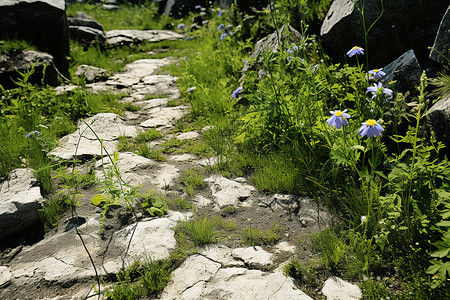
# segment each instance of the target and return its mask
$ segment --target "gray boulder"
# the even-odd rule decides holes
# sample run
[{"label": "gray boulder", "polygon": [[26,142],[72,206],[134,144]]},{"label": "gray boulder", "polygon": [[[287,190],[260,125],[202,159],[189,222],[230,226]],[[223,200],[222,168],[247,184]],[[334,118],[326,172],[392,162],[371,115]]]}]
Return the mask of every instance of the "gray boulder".
[{"label": "gray boulder", "polygon": [[7,179],[0,186],[0,241],[15,235],[19,235],[29,230],[41,222],[38,212],[42,207],[42,203],[43,199],[41,195],[39,187],[31,169],[14,169],[9,175]]},{"label": "gray boulder", "polygon": [[107,43],[111,45],[125,45],[132,44],[141,43],[145,41],[152,42],[158,42],[164,40],[175,40],[184,38],[184,36],[175,32],[166,30],[112,30],[106,32]]},{"label": "gray boulder", "polygon": [[[277,52],[280,46],[280,42],[287,47],[289,47],[293,44],[295,44],[301,39],[301,35],[299,32],[289,25],[283,25],[279,32],[274,31],[273,33],[266,37],[261,39],[257,42],[253,51],[250,57],[252,61],[255,61],[254,65],[250,65],[249,61],[245,61],[244,66],[241,72],[244,73],[251,68],[254,69],[261,69],[261,64],[262,58],[261,56],[264,51],[268,51]],[[279,34],[280,38],[277,38]]]},{"label": "gray boulder", "polygon": [[12,38],[16,37],[30,41],[43,51],[48,51],[54,58],[56,66],[61,73],[68,76],[68,62],[66,57],[69,56],[69,30],[66,16],[64,0],[50,0],[46,1],[32,0],[5,0],[0,2],[0,38]]},{"label": "gray boulder", "polygon": [[91,44],[100,43],[102,44],[106,42],[106,36],[103,30],[103,26],[95,20],[90,19],[85,16],[82,17],[68,18],[70,34],[70,37],[84,44]]},{"label": "gray boulder", "polygon": [[396,81],[396,86],[399,92],[404,92],[408,91],[415,92],[415,86],[420,83],[420,79],[422,72],[422,70],[415,55],[414,50],[409,50],[396,59],[392,62],[384,67],[383,70],[386,74],[382,79],[383,86],[388,86],[388,83],[393,80]]},{"label": "gray boulder", "polygon": [[81,26],[93,28],[103,31],[104,30],[102,25],[98,22],[93,19],[89,15],[83,14],[78,14],[76,17],[68,18],[68,22],[69,26]]},{"label": "gray boulder", "polygon": [[430,59],[431,59],[441,64],[446,65],[450,65],[450,6],[449,6],[440,24],[432,49],[430,53]]},{"label": "gray boulder", "polygon": [[[382,16],[369,32],[366,52],[369,58],[369,68],[385,65],[408,50],[413,49],[421,65],[428,65],[429,46],[432,45],[441,20],[448,6],[448,0],[423,1],[417,0],[406,1],[384,0],[384,11]],[[333,60],[344,62],[346,52],[355,46],[366,48],[364,44],[364,34],[361,15],[353,0],[334,0],[325,18],[320,31],[323,47]],[[377,0],[366,0],[364,9],[366,26],[367,29],[378,17],[382,11],[381,2]]]},{"label": "gray boulder", "polygon": [[446,151],[448,156],[450,153],[450,94],[445,95],[430,108],[427,114],[427,118],[428,122],[433,130],[438,140],[443,142],[445,145],[444,151]]},{"label": "gray boulder", "polygon": [[29,77],[29,82],[34,83],[40,83],[43,78],[45,68],[45,75],[44,82],[51,85],[56,85],[58,82],[57,73],[53,66],[54,64],[54,59],[50,54],[39,52],[32,50],[27,50],[20,52],[11,52],[1,55],[0,56],[0,84],[5,88],[11,88],[15,86],[13,80],[17,80],[21,75],[17,72],[25,72],[31,68],[34,64],[34,73]]},{"label": "gray boulder", "polygon": [[84,77],[87,83],[95,82],[103,80],[107,80],[108,74],[107,70],[100,68],[92,66],[86,65],[79,65],[76,70],[75,75],[80,77]]}]

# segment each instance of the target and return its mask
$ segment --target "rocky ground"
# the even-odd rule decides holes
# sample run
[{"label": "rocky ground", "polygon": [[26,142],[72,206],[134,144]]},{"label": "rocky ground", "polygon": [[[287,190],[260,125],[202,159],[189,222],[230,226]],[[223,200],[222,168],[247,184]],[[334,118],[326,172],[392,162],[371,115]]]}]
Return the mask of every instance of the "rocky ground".
[{"label": "rocky ground", "polygon": [[[189,197],[182,182],[184,172],[195,167],[207,175],[202,188],[195,190],[194,209],[190,211],[171,211],[163,217],[149,217],[142,213],[127,219],[122,226],[113,213],[102,226],[100,210],[89,201],[97,191],[93,187],[82,190],[83,197],[79,199],[81,206],[76,208],[77,220],[67,212],[57,228],[46,234],[44,239],[32,245],[6,249],[2,254],[0,265],[0,299],[95,299],[95,271],[74,226],[82,225],[77,228],[100,276],[114,274],[137,259],[148,258],[155,260],[167,258],[175,248],[176,242],[173,228],[178,222],[187,220],[195,216],[219,216],[236,224],[237,231],[249,226],[249,218],[254,228],[269,229],[276,223],[281,229],[281,239],[275,246],[247,247],[231,236],[223,237],[216,245],[205,247],[198,253],[190,256],[172,275],[170,283],[158,298],[165,299],[361,299],[361,293],[358,287],[335,278],[327,280],[322,289],[303,292],[292,279],[283,275],[283,265],[293,257],[306,261],[316,256],[307,245],[298,242],[333,223],[333,216],[309,198],[290,195],[268,194],[259,191],[244,178],[229,179],[212,173],[209,168],[216,160],[200,158],[191,153],[177,153],[166,155],[167,160],[158,162],[130,152],[121,152],[118,157],[117,165],[123,181],[144,192],[152,190],[168,197]],[[125,70],[108,78],[105,82],[87,84],[92,92],[103,90],[114,91],[129,94],[120,101],[132,102],[142,109],[134,112],[126,112],[123,117],[110,113],[102,113],[91,117],[80,123],[77,131],[61,139],[59,145],[51,154],[60,161],[81,160],[77,167],[80,171],[93,170],[100,181],[104,177],[102,169],[110,164],[97,138],[86,124],[92,128],[110,155],[117,150],[120,135],[135,139],[138,133],[155,127],[163,136],[149,143],[151,148],[158,148],[166,141],[173,139],[198,142],[208,129],[178,133],[173,131],[176,125],[189,111],[188,105],[172,105],[180,96],[175,77],[157,72],[161,68],[177,61],[170,58],[154,59],[150,58],[137,60],[126,66]],[[27,170],[17,171],[15,180],[29,182],[32,175]],[[13,199],[7,192],[19,193],[8,188],[11,182],[3,182],[1,199]],[[76,88],[71,86],[57,88],[62,92]],[[164,95],[155,98],[148,95]],[[39,194],[36,201],[41,201]]]}]

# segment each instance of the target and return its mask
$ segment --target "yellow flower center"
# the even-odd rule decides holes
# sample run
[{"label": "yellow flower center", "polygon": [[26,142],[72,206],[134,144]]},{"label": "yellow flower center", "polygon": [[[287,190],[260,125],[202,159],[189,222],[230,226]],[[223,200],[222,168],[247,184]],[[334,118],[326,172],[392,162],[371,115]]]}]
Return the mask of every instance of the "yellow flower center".
[{"label": "yellow flower center", "polygon": [[361,48],[358,46],[353,46],[355,47],[351,48],[355,50]]},{"label": "yellow flower center", "polygon": [[338,116],[338,117],[343,115],[343,112],[342,111],[338,111],[334,114],[337,116]]},{"label": "yellow flower center", "polygon": [[373,71],[377,73],[378,71],[379,73],[379,69],[374,69]]},{"label": "yellow flower center", "polygon": [[366,121],[366,124],[370,126],[373,126],[377,124],[376,120],[370,119]]}]

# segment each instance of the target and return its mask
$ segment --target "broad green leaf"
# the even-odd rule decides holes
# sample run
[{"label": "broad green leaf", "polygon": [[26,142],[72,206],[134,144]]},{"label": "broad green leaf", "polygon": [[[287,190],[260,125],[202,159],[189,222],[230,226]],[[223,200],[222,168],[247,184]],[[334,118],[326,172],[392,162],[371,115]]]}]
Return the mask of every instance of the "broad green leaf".
[{"label": "broad green leaf", "polygon": [[161,209],[154,207],[149,208],[145,209],[148,211],[151,216],[155,216],[155,215],[159,216],[163,216],[164,214],[164,213]]},{"label": "broad green leaf", "polygon": [[152,206],[158,208],[162,209],[161,208],[165,205],[165,203],[162,199],[158,198],[154,198],[156,199],[152,199]]},{"label": "broad green leaf", "polygon": [[93,197],[91,200],[91,203],[96,206],[100,205],[102,202],[106,202],[106,200],[104,196],[100,194],[98,194],[94,196]]},{"label": "broad green leaf", "polygon": [[430,266],[429,266],[427,270],[426,269],[426,274],[435,274],[440,269],[441,265],[437,264],[435,264]]},{"label": "broad green leaf", "polygon": [[445,226],[450,226],[450,221],[441,221],[436,224],[438,226],[442,226],[447,227]]},{"label": "broad green leaf", "polygon": [[447,249],[441,249],[434,252],[429,255],[432,257],[437,257],[441,258],[447,256],[448,252],[449,254],[450,248],[445,248]]}]

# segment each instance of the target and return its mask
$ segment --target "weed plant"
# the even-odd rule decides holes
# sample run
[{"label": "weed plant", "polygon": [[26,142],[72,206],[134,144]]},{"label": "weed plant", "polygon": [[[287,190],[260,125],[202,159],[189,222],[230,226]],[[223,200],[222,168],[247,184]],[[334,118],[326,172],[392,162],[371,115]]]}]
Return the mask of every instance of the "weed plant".
[{"label": "weed plant", "polygon": [[241,234],[241,239],[243,243],[250,246],[265,245],[274,245],[279,241],[281,237],[280,233],[281,229],[276,223],[273,224],[272,229],[268,230],[261,230],[251,225],[252,220],[249,218],[250,225],[243,230]]},{"label": "weed plant", "polygon": [[175,229],[176,233],[188,237],[194,244],[198,246],[214,243],[218,241],[219,235],[218,231],[216,231],[216,228],[220,222],[220,218],[216,218],[210,220],[205,217],[204,219],[199,218],[195,218],[191,220],[180,223],[178,223]]},{"label": "weed plant", "polygon": [[[178,82],[183,100],[190,103],[192,111],[189,117],[194,123],[212,126],[204,134],[204,145],[195,148],[187,144],[186,149],[217,157],[218,163],[214,168],[226,175],[248,175],[261,191],[303,194],[325,202],[339,214],[342,222],[339,232],[325,231],[316,237],[324,266],[334,273],[353,278],[367,279],[362,285],[365,298],[396,297],[400,299],[446,299],[450,294],[448,280],[450,272],[450,164],[442,152],[443,145],[430,136],[425,126],[425,117],[431,101],[427,86],[429,80],[424,74],[416,91],[402,94],[396,91],[395,81],[381,87],[378,79],[369,77],[367,60],[363,65],[356,57],[365,53],[360,46],[350,50],[356,56],[348,59],[349,64],[333,64],[321,49],[319,40],[310,31],[309,26],[321,18],[330,1],[297,1],[283,0],[269,6],[267,10],[249,16],[243,14],[235,7],[225,11],[220,18],[211,16],[209,24],[189,34],[187,40],[152,44],[133,45],[124,49],[103,49],[71,43],[72,57],[71,74],[80,63],[89,63],[116,73],[129,61],[148,56],[148,51],[165,46],[172,48],[154,57],[173,55],[186,58],[164,69],[181,78]],[[2,90],[0,124],[0,177],[4,177],[14,168],[26,165],[35,168],[43,182],[48,181],[52,166],[42,153],[46,153],[55,146],[57,138],[74,130],[73,121],[90,113],[123,111],[124,107],[117,104],[113,95],[89,95],[82,88],[60,96],[48,88],[35,86],[27,83],[32,71],[23,74],[15,89]],[[119,12],[107,12],[89,4],[75,4],[68,7],[69,16],[81,9],[94,16],[106,29],[131,28],[151,29],[162,28],[169,23],[167,17],[155,18],[155,5],[146,3],[141,6],[124,4]],[[218,241],[219,219],[195,218],[177,225],[176,234],[179,250],[169,268],[193,251],[195,246]],[[241,72],[245,59],[252,66],[255,62],[248,56],[260,33],[269,33],[292,21],[303,37],[291,44],[281,39],[277,51],[264,51],[256,60],[262,64],[262,70],[249,69],[243,78]],[[115,164],[118,158],[111,157],[112,165],[103,169],[104,178],[95,202],[106,211],[117,203],[129,205],[135,194],[124,194]],[[244,232],[244,239],[251,245],[276,242],[280,232],[274,227],[268,235],[250,225]],[[399,282],[395,293],[374,280],[378,276],[391,276]],[[72,186],[67,192],[63,202],[75,209],[80,191]],[[177,152],[181,142],[173,138],[163,145],[165,153]],[[133,284],[138,291],[143,285],[125,275],[119,280]],[[364,11],[360,9],[366,38],[375,24],[364,24]],[[443,75],[441,91],[449,91],[448,82]],[[51,216],[59,209],[61,202],[48,209]],[[297,266],[292,263],[290,273],[299,275]],[[139,143],[146,145],[148,137],[141,137]],[[158,263],[157,269],[165,270],[164,263]],[[189,125],[180,125],[181,132]],[[143,156],[150,149],[142,149]],[[56,222],[49,218],[50,225]]]},{"label": "weed plant", "polygon": [[[448,294],[447,276],[449,251],[448,234],[448,186],[448,161],[439,154],[443,146],[428,136],[424,126],[424,117],[431,101],[427,96],[427,79],[424,75],[416,92],[401,94],[396,92],[395,81],[384,87],[376,79],[369,76],[367,63],[362,65],[354,58],[349,58],[350,65],[332,64],[321,50],[315,36],[309,35],[307,22],[315,16],[304,14],[309,10],[319,12],[311,1],[294,2],[280,1],[270,6],[249,24],[236,8],[229,11],[196,34],[199,38],[188,42],[196,48],[196,40],[201,40],[203,47],[195,57],[182,62],[179,85],[192,106],[192,117],[208,121],[214,128],[205,134],[205,140],[219,161],[217,168],[227,175],[250,174],[253,182],[261,190],[305,194],[325,202],[339,213],[345,225],[340,235],[323,244],[324,263],[336,272],[369,277],[373,274],[387,274],[396,268],[408,287],[404,287],[405,294],[420,298],[428,292],[434,297]],[[276,52],[264,51],[259,58],[263,63],[262,71],[250,69],[240,80],[240,71],[252,41],[244,39],[254,31],[245,26],[260,26],[256,19],[269,21],[273,29],[278,30],[287,19],[281,12],[291,10],[300,14],[298,27],[302,37],[295,45],[282,41]],[[342,127],[332,123],[334,114],[347,113],[351,116]],[[357,262],[349,271],[344,268],[350,251]],[[368,128],[376,125],[384,129],[366,136]],[[385,293],[366,288],[368,298]],[[376,22],[363,28],[367,37]],[[220,23],[233,25],[225,31]],[[298,5],[304,5],[307,9],[298,11]]]}]

